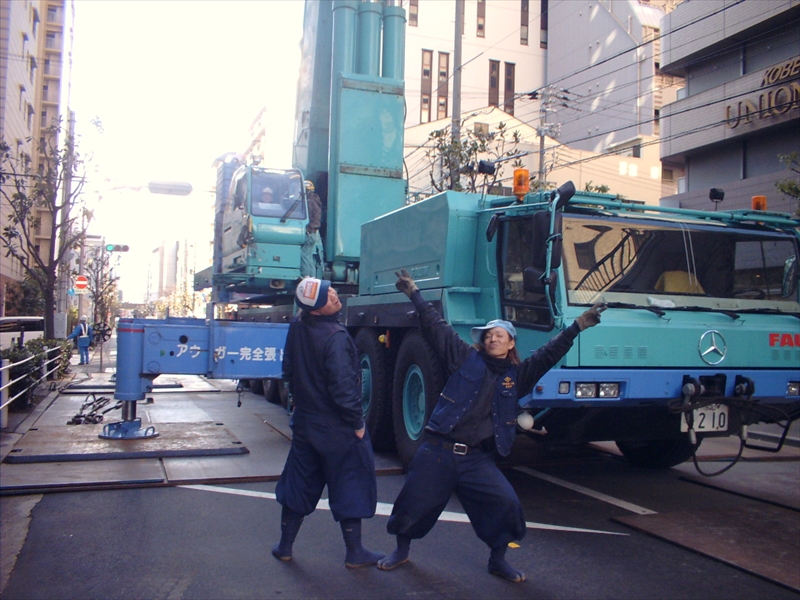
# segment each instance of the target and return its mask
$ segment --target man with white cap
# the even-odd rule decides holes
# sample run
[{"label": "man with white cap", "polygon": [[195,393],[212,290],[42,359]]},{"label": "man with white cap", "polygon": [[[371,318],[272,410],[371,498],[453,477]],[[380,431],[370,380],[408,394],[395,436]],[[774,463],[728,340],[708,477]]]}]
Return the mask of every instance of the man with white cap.
[{"label": "man with white cap", "polygon": [[292,547],[304,517],[313,512],[327,484],[330,509],[335,520],[340,523],[346,547],[345,565],[350,569],[374,564],[385,555],[366,550],[361,544],[361,519],[374,517],[377,501],[377,489],[372,448],[362,416],[361,399],[361,374],[356,347],[348,332],[337,320],[342,305],[330,281],[307,277],[298,284],[294,300],[301,310],[291,321],[284,352],[283,374],[293,398],[294,409],[290,425],[293,432],[292,445],[276,490],[277,501],[282,505],[280,542],[273,547],[272,554],[281,561],[292,560]]},{"label": "man with white cap", "polygon": [[89,350],[93,334],[93,328],[88,324],[86,315],[81,315],[78,324],[66,339],[75,339],[79,352],[80,359],[78,365],[85,365],[89,364]]},{"label": "man with white cap", "polygon": [[390,570],[408,561],[411,540],[424,537],[432,528],[455,490],[476,533],[491,549],[488,567],[490,573],[514,582],[523,582],[526,575],[506,562],[505,555],[509,543],[523,538],[527,530],[522,507],[512,487],[495,464],[494,455],[508,456],[514,439],[519,398],[530,392],[537,381],[565,355],[580,331],[598,324],[604,307],[597,305],[586,311],[573,324],[521,362],[516,349],[516,330],[511,322],[499,319],[471,330],[472,346],[462,340],[430,303],[424,300],[409,273],[404,268],[398,275],[396,287],[411,299],[418,313],[421,331],[439,358],[449,377],[426,427],[425,441],[409,465],[406,481],[394,505],[386,530],[397,537],[397,548],[392,554],[378,561],[378,569]]}]

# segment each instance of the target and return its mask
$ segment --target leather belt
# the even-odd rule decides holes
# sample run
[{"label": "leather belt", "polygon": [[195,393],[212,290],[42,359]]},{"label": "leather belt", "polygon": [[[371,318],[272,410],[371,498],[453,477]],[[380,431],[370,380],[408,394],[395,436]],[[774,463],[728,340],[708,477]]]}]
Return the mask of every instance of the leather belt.
[{"label": "leather belt", "polygon": [[451,451],[457,455],[463,455],[480,450],[480,447],[472,447],[462,443],[453,442],[436,436],[428,435],[425,441],[435,446],[443,448],[444,450]]}]

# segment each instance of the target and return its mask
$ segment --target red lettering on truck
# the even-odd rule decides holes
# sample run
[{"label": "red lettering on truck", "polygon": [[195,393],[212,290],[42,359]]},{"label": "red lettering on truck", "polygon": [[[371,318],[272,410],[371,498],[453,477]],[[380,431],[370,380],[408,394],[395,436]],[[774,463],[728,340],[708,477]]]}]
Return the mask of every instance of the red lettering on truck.
[{"label": "red lettering on truck", "polygon": [[769,345],[772,347],[776,346],[785,347],[800,347],[800,334],[778,333],[769,333]]}]

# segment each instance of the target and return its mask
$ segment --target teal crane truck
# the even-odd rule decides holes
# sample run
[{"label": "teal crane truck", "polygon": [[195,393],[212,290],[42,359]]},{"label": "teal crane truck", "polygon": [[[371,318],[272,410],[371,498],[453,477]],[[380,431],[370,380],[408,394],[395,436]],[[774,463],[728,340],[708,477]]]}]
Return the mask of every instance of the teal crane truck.
[{"label": "teal crane truck", "polygon": [[[308,221],[302,180],[311,179],[322,197],[324,209],[325,272],[343,298],[342,320],[355,338],[360,353],[364,415],[377,449],[396,448],[403,463],[411,459],[444,381],[443,371],[419,331],[412,305],[394,288],[396,270],[408,268],[424,295],[465,340],[471,327],[499,317],[513,321],[518,331],[517,348],[524,357],[554,336],[590,305],[607,302],[602,325],[584,332],[561,362],[519,404],[534,417],[530,436],[550,446],[613,440],[628,459],[639,466],[668,467],[690,458],[705,436],[739,436],[745,445],[748,425],[764,422],[787,425],[800,416],[800,301],[798,279],[800,222],[786,215],[752,210],[710,212],[634,204],[607,195],[579,192],[568,182],[557,190],[506,197],[448,191],[407,205],[403,165],[403,9],[386,3],[340,1],[306,3],[303,63],[298,91],[297,130],[293,169],[275,170],[253,163],[221,162],[218,169],[214,264],[195,278],[197,288],[212,288],[215,303],[237,305],[236,319],[144,321],[121,320],[119,360],[130,365],[129,373],[117,373],[117,399],[140,400],[157,374],[184,372],[268,382],[271,390],[279,387],[281,343],[293,311],[293,292],[300,275],[300,254]],[[259,205],[262,188],[268,187],[286,203],[274,213]]]}]

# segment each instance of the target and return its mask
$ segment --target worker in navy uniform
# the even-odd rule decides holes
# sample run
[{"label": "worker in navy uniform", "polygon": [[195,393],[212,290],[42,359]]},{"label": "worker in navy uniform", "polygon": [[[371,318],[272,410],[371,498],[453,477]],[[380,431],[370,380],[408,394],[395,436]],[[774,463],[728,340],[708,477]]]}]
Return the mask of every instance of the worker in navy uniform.
[{"label": "worker in navy uniform", "polygon": [[89,350],[93,334],[93,328],[88,324],[86,315],[81,315],[79,321],[67,339],[76,339],[76,344],[79,351],[79,365],[84,365],[89,364]]},{"label": "worker in navy uniform", "polygon": [[321,225],[322,209],[322,202],[315,190],[313,182],[306,180],[304,184],[306,191],[309,221],[306,227],[306,238],[301,250],[301,277],[323,277],[324,250],[319,230]]},{"label": "worker in navy uniform", "polygon": [[432,528],[455,491],[476,533],[491,549],[488,567],[490,573],[514,582],[525,581],[525,575],[507,562],[505,556],[508,544],[525,536],[526,524],[522,508],[514,490],[495,464],[494,455],[508,456],[516,431],[519,398],[529,393],[537,381],[565,355],[580,331],[599,323],[603,306],[598,304],[582,314],[574,323],[521,362],[515,347],[516,330],[511,322],[496,319],[471,330],[472,346],[462,340],[430,303],[424,300],[409,273],[404,269],[398,274],[397,288],[410,297],[418,313],[421,331],[439,358],[449,377],[426,427],[425,440],[409,465],[406,481],[395,503],[386,530],[397,537],[397,549],[378,563],[378,569],[390,570],[408,561],[411,540],[424,537]]},{"label": "worker in navy uniform", "polygon": [[313,512],[327,484],[330,509],[335,520],[340,523],[346,547],[345,565],[350,569],[374,564],[385,555],[366,550],[361,543],[361,520],[374,516],[377,502],[377,490],[373,452],[362,416],[361,399],[361,373],[355,344],[347,331],[338,321],[341,302],[329,281],[306,277],[297,286],[295,301],[301,310],[291,321],[284,351],[283,374],[293,398],[294,408],[291,423],[293,438],[284,469],[276,488],[277,501],[282,505],[280,542],[273,547],[272,554],[281,561],[292,559],[292,547],[304,517]]}]

